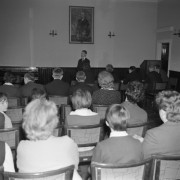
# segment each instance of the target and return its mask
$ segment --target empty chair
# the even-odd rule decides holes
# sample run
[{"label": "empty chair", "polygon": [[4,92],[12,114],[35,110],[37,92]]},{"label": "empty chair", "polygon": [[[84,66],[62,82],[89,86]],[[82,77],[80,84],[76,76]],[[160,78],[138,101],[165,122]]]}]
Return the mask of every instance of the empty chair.
[{"label": "empty chair", "polygon": [[43,172],[29,173],[20,173],[4,172],[0,172],[4,177],[4,179],[8,180],[19,179],[19,180],[26,179],[33,180],[31,179],[40,180],[44,179],[49,180],[57,180],[55,179],[62,180],[72,180],[74,169],[74,165],[70,165],[72,166],[69,166],[55,170]]},{"label": "empty chair", "polygon": [[78,126],[77,125],[73,126],[69,125],[65,125],[65,130],[66,134],[74,140],[77,144],[79,148],[79,151],[80,163],[90,163],[93,151],[93,148],[96,146],[97,142],[101,141],[103,136],[101,133],[101,130],[103,126],[102,124],[98,124],[94,125]]},{"label": "empty chair", "polygon": [[114,164],[106,164],[94,162],[91,163],[91,168],[92,180],[131,180],[148,180],[148,176],[146,173],[146,168],[147,166],[147,169],[151,162],[151,159],[149,159],[142,161],[143,162],[128,164],[118,164],[120,165]]},{"label": "empty chair", "polygon": [[67,104],[68,98],[67,96],[49,96],[49,100],[54,102],[54,103],[60,107],[62,104]]},{"label": "empty chair", "polygon": [[154,155],[153,157],[152,174],[152,180],[167,180],[165,179],[171,180],[175,180],[180,179],[180,155]]}]

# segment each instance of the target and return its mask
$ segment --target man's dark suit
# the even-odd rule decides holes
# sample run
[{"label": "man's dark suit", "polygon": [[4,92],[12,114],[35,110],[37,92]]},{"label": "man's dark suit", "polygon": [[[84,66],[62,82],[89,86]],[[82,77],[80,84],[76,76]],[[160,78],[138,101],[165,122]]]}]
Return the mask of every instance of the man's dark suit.
[{"label": "man's dark suit", "polygon": [[46,91],[48,95],[53,95],[64,96],[68,96],[69,94],[69,87],[70,87],[68,83],[64,82],[63,81],[59,79],[56,79],[46,85],[45,86]]},{"label": "man's dark suit", "polygon": [[126,84],[133,81],[141,81],[141,78],[140,73],[135,70],[133,72],[129,73],[125,79],[123,80],[123,84]]},{"label": "man's dark suit", "polygon": [[20,89],[19,88],[12,85],[4,85],[6,84],[0,86],[0,92],[4,93],[9,97],[20,97]]},{"label": "man's dark suit", "polygon": [[77,82],[77,84],[74,84],[76,85],[70,87],[69,94],[72,95],[73,93],[74,92],[78,89],[86,90],[90,92],[92,96],[92,91],[93,93],[92,88],[92,87],[88,85],[84,82]]},{"label": "man's dark suit", "polygon": [[86,58],[84,60],[80,59],[79,58],[77,67],[78,71],[82,71],[83,69],[83,67],[90,67],[90,60]]},{"label": "man's dark suit", "polygon": [[31,81],[21,87],[20,89],[21,91],[21,96],[24,97],[30,97],[33,89],[35,88],[40,89],[45,91],[45,89],[43,85],[35,83]]},{"label": "man's dark suit", "polygon": [[180,123],[169,122],[169,121],[158,127],[148,130],[146,134],[144,139],[143,146],[144,157],[147,158],[151,156],[153,154],[159,154],[157,153],[164,154],[180,154]]}]

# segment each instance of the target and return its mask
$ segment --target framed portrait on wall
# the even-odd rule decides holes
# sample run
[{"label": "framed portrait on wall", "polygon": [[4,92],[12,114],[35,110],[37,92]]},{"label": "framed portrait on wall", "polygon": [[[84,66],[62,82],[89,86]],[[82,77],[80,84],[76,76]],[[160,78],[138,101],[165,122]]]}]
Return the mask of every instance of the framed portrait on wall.
[{"label": "framed portrait on wall", "polygon": [[84,44],[93,44],[94,42],[94,7],[75,6],[70,6],[69,9],[69,43]]}]

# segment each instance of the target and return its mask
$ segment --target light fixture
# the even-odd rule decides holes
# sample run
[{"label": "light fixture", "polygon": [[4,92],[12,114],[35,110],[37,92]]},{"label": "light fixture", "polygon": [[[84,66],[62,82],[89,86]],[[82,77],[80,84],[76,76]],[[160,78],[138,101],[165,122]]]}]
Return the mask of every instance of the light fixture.
[{"label": "light fixture", "polygon": [[51,29],[49,35],[51,35],[53,37],[57,35],[58,35],[57,32],[57,30],[56,29],[52,29],[52,31]]},{"label": "light fixture", "polygon": [[110,31],[109,32],[108,36],[110,37],[110,38],[115,36],[115,33]]}]

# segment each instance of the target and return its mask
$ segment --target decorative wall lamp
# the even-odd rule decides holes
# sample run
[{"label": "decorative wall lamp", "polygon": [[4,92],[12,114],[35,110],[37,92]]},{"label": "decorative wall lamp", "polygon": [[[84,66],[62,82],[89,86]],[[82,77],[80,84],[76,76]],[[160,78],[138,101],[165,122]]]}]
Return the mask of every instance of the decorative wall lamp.
[{"label": "decorative wall lamp", "polygon": [[110,38],[115,36],[115,33],[110,31],[109,32],[108,36],[110,37]]},{"label": "decorative wall lamp", "polygon": [[172,34],[177,36],[180,37],[180,30],[174,30],[176,31]]},{"label": "decorative wall lamp", "polygon": [[57,32],[57,30],[53,29],[51,30],[50,31],[49,35],[53,37],[58,35]]}]

